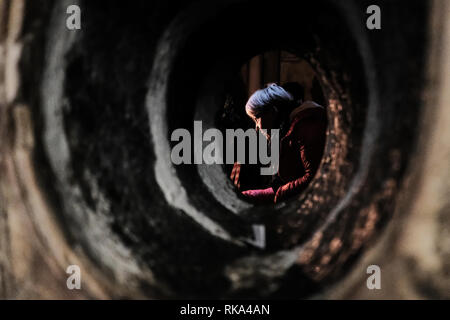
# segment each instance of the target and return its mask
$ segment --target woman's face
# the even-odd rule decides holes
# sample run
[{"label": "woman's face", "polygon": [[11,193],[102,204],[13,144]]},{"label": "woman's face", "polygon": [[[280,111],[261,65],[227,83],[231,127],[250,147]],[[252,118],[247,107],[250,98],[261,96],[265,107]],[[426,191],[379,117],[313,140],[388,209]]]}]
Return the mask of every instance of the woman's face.
[{"label": "woman's face", "polygon": [[255,128],[257,131],[261,131],[264,136],[269,140],[270,140],[270,129],[278,129],[277,112],[273,109],[269,110],[271,111],[267,111],[257,116],[255,116],[251,113],[247,111],[247,115],[255,122]]}]

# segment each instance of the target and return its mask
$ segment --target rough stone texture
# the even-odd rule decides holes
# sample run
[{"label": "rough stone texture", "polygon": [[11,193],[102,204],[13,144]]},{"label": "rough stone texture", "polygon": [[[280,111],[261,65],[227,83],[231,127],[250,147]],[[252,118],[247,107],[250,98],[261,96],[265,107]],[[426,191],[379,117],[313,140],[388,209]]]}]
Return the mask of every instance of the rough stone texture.
[{"label": "rough stone texture", "polygon": [[[448,298],[449,246],[448,160],[450,156],[449,115],[443,111],[450,102],[449,44],[450,6],[444,1],[382,1],[383,30],[367,32],[363,22],[368,1],[349,2],[327,1],[306,5],[295,12],[309,12],[298,26],[297,16],[285,16],[275,10],[256,12],[284,25],[284,33],[275,37],[261,47],[260,26],[249,18],[255,9],[244,1],[199,2],[173,1],[136,1],[133,6],[115,0],[102,5],[82,0],[84,30],[75,34],[65,30],[65,1],[28,1],[0,1],[0,296],[7,298],[227,297],[304,297],[312,295],[328,298]],[[225,198],[239,207],[239,199],[207,187],[196,166],[174,168],[164,160],[168,146],[167,131],[189,125],[195,116],[213,125],[206,111],[220,110],[225,95],[226,79],[232,78],[232,69],[267,46],[291,50],[308,60],[319,75],[328,97],[330,123],[324,161],[315,180],[300,198],[281,206],[231,211],[223,205]],[[244,244],[252,222],[266,224],[269,244],[263,251]],[[68,291],[65,286],[67,265],[76,264],[82,267],[83,291]],[[382,266],[382,291],[369,291],[365,286],[366,268],[370,263]],[[212,172],[212,179],[226,179],[219,170]]]}]

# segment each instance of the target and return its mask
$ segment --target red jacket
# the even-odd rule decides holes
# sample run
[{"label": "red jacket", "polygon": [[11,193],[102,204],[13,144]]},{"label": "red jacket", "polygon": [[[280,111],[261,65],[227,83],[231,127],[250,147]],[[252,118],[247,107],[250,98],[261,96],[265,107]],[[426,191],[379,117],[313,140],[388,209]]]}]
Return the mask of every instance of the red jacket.
[{"label": "red jacket", "polygon": [[290,117],[291,123],[290,128],[286,135],[280,140],[280,151],[279,168],[277,176],[278,183],[274,184],[272,188],[261,190],[251,190],[243,193],[248,199],[257,202],[279,202],[291,196],[299,194],[305,189],[314,176],[320,164],[325,146],[327,121],[326,112],[324,108],[310,101],[304,103],[293,111]]},{"label": "red jacket", "polygon": [[327,121],[326,112],[324,108],[312,102],[306,102],[293,111],[291,115],[291,125],[289,131],[280,141],[280,158],[278,175],[282,184],[276,191],[275,203],[290,196],[301,193],[307,186],[314,176],[320,164],[323,154],[325,144]]}]

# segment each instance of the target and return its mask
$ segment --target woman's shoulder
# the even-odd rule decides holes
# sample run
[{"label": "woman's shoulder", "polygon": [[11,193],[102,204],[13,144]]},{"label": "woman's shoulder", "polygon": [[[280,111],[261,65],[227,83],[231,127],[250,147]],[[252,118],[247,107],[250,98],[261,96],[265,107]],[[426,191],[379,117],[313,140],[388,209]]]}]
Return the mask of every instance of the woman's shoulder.
[{"label": "woman's shoulder", "polygon": [[313,104],[307,104],[311,107],[304,108],[299,112],[292,117],[290,127],[288,132],[285,136],[301,136],[303,132],[308,133],[311,131],[322,130],[326,125],[327,120],[325,108],[313,102]]},{"label": "woman's shoulder", "polygon": [[298,107],[299,108],[294,109],[290,116],[291,123],[291,127],[296,125],[303,119],[314,117],[314,118],[318,118],[318,120],[323,120],[321,119],[326,118],[326,111],[324,107],[312,101],[307,101]]}]

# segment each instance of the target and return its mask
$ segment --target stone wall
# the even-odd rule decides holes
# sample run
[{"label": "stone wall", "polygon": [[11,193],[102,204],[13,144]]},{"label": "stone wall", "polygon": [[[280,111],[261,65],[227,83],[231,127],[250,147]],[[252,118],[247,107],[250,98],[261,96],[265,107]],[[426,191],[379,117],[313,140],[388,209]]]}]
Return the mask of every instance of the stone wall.
[{"label": "stone wall", "polygon": [[[206,114],[222,94],[221,79],[229,75],[229,70],[266,49],[244,36],[255,33],[245,14],[251,8],[246,1],[193,2],[137,1],[133,11],[119,1],[103,6],[82,0],[80,4],[85,10],[82,33],[65,30],[65,1],[3,0],[0,9],[0,298],[66,299],[164,297],[288,297],[351,298],[449,298],[449,199],[450,117],[445,108],[450,102],[450,42],[450,7],[446,0],[383,2],[383,30],[371,34],[363,26],[367,1],[349,2],[325,1],[300,8],[313,13],[303,23],[298,43],[289,31],[268,45],[291,50],[306,58],[320,76],[330,104],[328,141],[321,170],[307,191],[294,201],[275,208],[250,208],[233,194],[231,186],[220,185],[224,173],[212,170],[209,178],[221,187],[209,187],[195,168],[173,168],[164,158],[169,146],[166,132],[200,113],[203,121],[211,121]],[[253,223],[264,223],[270,244],[264,251],[247,245]],[[71,291],[66,288],[66,267],[75,264],[82,269],[82,291]],[[366,289],[366,267],[374,263],[382,267],[382,290]],[[276,10],[269,13],[261,9],[260,14],[283,18]],[[204,64],[214,68],[206,71],[200,62],[217,59]],[[341,32],[329,33],[330,26]]]}]

